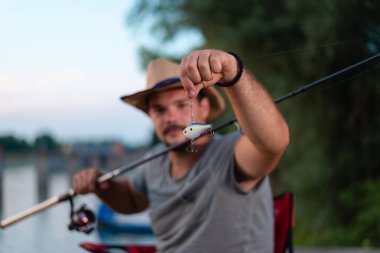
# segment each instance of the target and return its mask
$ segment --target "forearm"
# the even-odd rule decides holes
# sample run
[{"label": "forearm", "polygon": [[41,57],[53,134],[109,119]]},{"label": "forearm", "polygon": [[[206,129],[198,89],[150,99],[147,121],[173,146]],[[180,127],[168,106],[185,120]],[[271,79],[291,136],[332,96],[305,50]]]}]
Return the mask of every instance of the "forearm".
[{"label": "forearm", "polygon": [[128,214],[134,213],[142,211],[147,208],[148,204],[147,198],[132,187],[130,183],[127,179],[116,179],[112,181],[107,189],[101,190],[96,190],[95,193],[102,201],[104,203],[112,209],[116,211],[121,213]]},{"label": "forearm", "polygon": [[289,141],[289,136],[287,124],[278,110],[270,95],[257,79],[252,76],[247,70],[244,70],[242,77],[234,86],[223,89],[231,103],[233,109],[239,123],[244,133],[255,146],[255,147],[263,152],[273,153],[275,154],[283,152],[287,146]]}]

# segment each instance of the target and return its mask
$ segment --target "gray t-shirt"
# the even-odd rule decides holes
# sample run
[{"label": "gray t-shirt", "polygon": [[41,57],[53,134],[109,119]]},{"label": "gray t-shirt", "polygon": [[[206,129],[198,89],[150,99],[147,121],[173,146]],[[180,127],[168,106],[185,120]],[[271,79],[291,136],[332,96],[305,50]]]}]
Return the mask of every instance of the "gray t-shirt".
[{"label": "gray t-shirt", "polygon": [[[274,245],[274,232],[272,194],[268,177],[264,178],[259,187],[247,192],[242,191],[236,182],[234,175],[234,147],[241,134],[235,133],[223,136],[214,136],[205,152],[188,173],[188,174],[179,180],[174,180],[170,173],[170,161],[166,155],[157,158],[137,169],[130,177],[136,189],[147,195],[150,201],[150,216],[154,232],[157,238],[157,246],[160,253],[242,253],[246,252],[253,253],[272,253]],[[155,153],[165,148],[162,144],[150,152]]]}]

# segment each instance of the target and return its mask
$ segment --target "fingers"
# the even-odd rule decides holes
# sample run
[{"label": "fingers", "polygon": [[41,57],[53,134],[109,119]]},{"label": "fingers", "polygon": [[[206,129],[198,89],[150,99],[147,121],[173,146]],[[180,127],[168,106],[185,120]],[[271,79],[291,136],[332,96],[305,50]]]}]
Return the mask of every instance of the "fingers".
[{"label": "fingers", "polygon": [[[212,73],[209,59],[210,59],[211,54],[205,53],[207,54],[200,54],[195,60],[197,65],[197,69],[199,72],[200,78],[199,83],[201,83],[203,81],[208,81],[212,80]],[[194,63],[195,65],[195,62]]]},{"label": "fingers", "polygon": [[197,94],[195,90],[195,85],[188,75],[186,68],[187,64],[187,57],[184,57],[181,62],[180,67],[180,71],[179,76],[181,80],[181,82],[186,92],[188,97],[191,98],[195,97]]},{"label": "fingers", "polygon": [[98,186],[97,187],[96,179],[103,174],[93,168],[89,168],[91,169],[86,169],[81,171],[74,175],[72,182],[73,188],[77,194],[85,194],[94,192],[99,189],[102,190],[106,189],[108,187],[108,183],[107,182],[103,183]]},{"label": "fingers", "polygon": [[223,69],[222,66],[223,60],[221,56],[222,55],[217,54],[213,54],[209,56],[210,67],[212,72],[217,74],[221,74]]},{"label": "fingers", "polygon": [[198,95],[199,91],[203,88],[207,87],[216,83],[221,79],[222,66],[223,56],[222,58],[223,51],[213,50],[198,50],[193,52],[188,56],[183,58],[181,62],[180,69],[180,77],[182,84],[186,91],[189,98],[192,98]]}]

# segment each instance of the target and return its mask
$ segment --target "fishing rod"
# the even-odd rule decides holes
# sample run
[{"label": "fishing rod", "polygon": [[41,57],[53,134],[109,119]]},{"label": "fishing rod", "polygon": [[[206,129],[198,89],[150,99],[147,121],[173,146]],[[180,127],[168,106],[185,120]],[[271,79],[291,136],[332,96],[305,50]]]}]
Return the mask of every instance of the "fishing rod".
[{"label": "fishing rod", "polygon": [[[66,193],[50,198],[22,212],[0,221],[0,228],[3,229],[9,226],[30,216],[38,213],[59,203],[69,200],[73,209],[72,199],[76,196],[76,192],[72,188]],[[307,84],[289,93],[274,100],[275,103],[279,103],[292,97],[312,89],[332,79],[373,61],[380,57],[380,53],[372,56],[349,66],[335,72],[317,80]],[[190,144],[192,140],[185,140],[187,141],[168,147],[162,151],[145,158],[141,158],[131,163],[104,174],[97,179],[96,183],[100,184],[116,177],[141,165],[165,154],[171,151],[185,147]],[[212,128],[212,132],[218,131],[228,126],[236,123],[238,119],[233,119]],[[79,223],[81,213],[75,214],[72,210],[72,218],[79,218]],[[88,212],[83,206],[80,210],[84,212]],[[76,224],[72,225],[77,231],[83,231],[76,228]],[[194,140],[206,135],[203,134],[194,139]]]}]

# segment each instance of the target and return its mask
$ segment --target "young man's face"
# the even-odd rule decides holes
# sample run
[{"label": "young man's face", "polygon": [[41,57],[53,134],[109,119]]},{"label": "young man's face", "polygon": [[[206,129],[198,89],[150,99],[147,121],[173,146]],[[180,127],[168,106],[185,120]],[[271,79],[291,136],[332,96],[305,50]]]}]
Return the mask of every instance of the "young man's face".
[{"label": "young man's face", "polygon": [[[182,132],[191,122],[190,100],[183,89],[176,89],[159,92],[150,96],[148,103],[148,113],[150,116],[154,125],[157,135],[160,140],[168,145],[173,145],[178,144],[186,140],[186,138]],[[192,101],[192,109],[194,118],[194,122],[205,123],[209,113],[209,100],[205,98],[200,101],[195,97]]]}]

